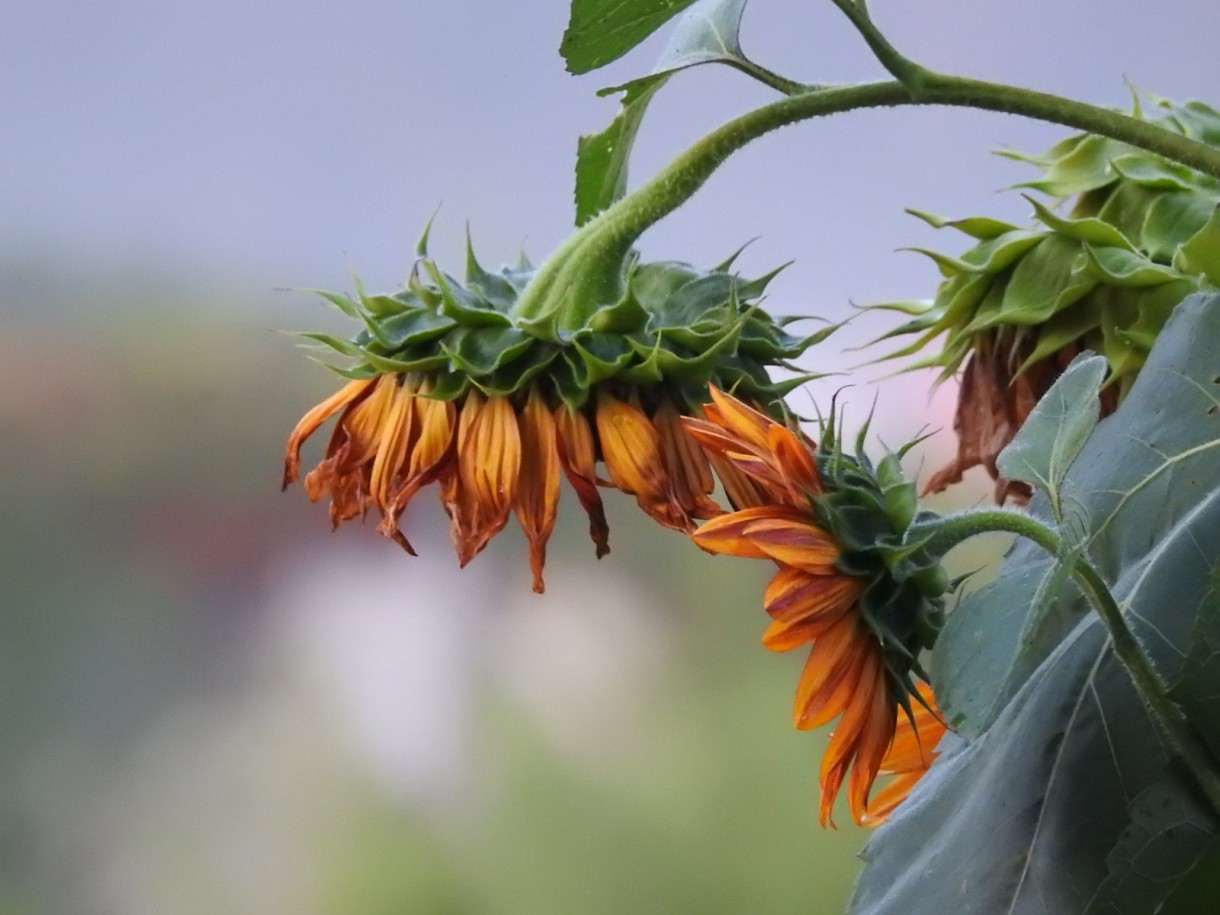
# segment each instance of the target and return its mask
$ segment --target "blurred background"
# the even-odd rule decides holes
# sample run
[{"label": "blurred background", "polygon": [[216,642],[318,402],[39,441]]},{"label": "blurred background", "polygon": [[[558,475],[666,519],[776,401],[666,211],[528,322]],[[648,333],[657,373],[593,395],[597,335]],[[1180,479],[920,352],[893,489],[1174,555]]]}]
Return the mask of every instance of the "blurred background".
[{"label": "blurred background", "polygon": [[[278,488],[283,442],[298,416],[336,386],[280,330],[347,328],[316,298],[286,289],[350,289],[353,269],[373,289],[395,288],[409,268],[416,235],[440,205],[431,249],[441,263],[460,265],[466,219],[485,265],[545,255],[569,233],[575,137],[604,127],[618,105],[593,93],[650,69],[664,37],[591,77],[569,77],[557,52],[568,4],[398,0],[18,1],[6,5],[0,40],[0,819],[0,914],[386,913],[841,912],[866,838],[843,813],[838,832],[816,825],[817,769],[826,736],[792,731],[789,705],[803,658],[764,651],[760,564],[704,556],[611,494],[612,555],[596,563],[574,498],[565,493],[543,598],[530,593],[523,538],[507,532],[459,576],[438,504],[411,510],[414,561],[365,526],[329,533],[325,510]],[[1064,130],[971,111],[908,110],[853,114],[791,128],[739,153],[685,209],[644,237],[644,256],[712,264],[757,235],[740,264],[747,274],[796,260],[772,285],[770,309],[842,319],[855,304],[930,296],[939,277],[930,261],[895,249],[916,244],[959,252],[965,245],[903,214],[902,207],[1026,220],[1027,204],[1004,188],[1030,172],[987,153],[1000,145],[1040,151]],[[1166,95],[1220,100],[1214,45],[1220,14],[1214,0],[1179,0],[1169,16],[1132,0],[991,4],[874,4],[897,45],[929,65],[1121,106],[1130,98],[1123,78]],[[824,82],[873,78],[879,71],[827,2],[759,0],[747,12],[742,43],[755,60],[795,78]],[[637,181],[711,127],[771,96],[738,74],[703,67],[676,78],[656,100],[638,142]],[[876,432],[893,444],[927,426],[945,428],[913,460],[934,467],[951,453],[952,385],[929,394],[929,377],[854,372],[846,396],[856,417],[878,396]],[[842,371],[865,360],[833,343],[808,356],[810,370]],[[868,317],[834,339],[857,346],[886,328]],[[798,409],[848,383],[841,375],[795,396]],[[941,506],[977,502],[991,487],[975,478]],[[958,561],[980,565],[999,545]]]}]

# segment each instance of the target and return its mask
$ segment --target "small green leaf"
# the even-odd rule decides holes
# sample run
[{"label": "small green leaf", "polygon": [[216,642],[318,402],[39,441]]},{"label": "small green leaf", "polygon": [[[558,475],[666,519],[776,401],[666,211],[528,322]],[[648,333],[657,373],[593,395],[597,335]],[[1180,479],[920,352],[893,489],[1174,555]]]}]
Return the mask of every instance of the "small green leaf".
[{"label": "small green leaf", "polygon": [[1047,493],[1055,517],[1062,518],[1060,489],[1068,471],[1100,418],[1099,394],[1108,369],[1105,357],[1091,354],[1078,355],[1037,404],[1014,438],[997,458],[997,468],[1003,476],[1033,484]]},{"label": "small green leaf", "polygon": [[[622,85],[602,90],[601,95],[623,91],[622,108],[609,127],[599,134],[582,137],[578,142],[575,191],[576,225],[581,225],[622,197],[626,190],[629,158],[640,124],[651,99],[672,74],[687,68],[708,63],[726,63],[732,65],[747,63],[739,43],[740,23],[747,0],[697,0],[679,19],[667,45],[650,74]],[[573,2],[573,19],[581,1]],[[617,7],[634,5],[628,0]]]},{"label": "small green leaf", "polygon": [[442,298],[440,310],[445,315],[466,326],[485,325],[499,327],[508,327],[511,323],[510,318],[495,308],[483,298],[462,287],[460,283],[445,274],[432,261],[426,261],[424,265],[439,289]]},{"label": "small green leaf", "polygon": [[581,74],[597,69],[624,55],[677,14],[692,4],[695,0],[572,0],[569,22],[559,48],[570,73]]},{"label": "small green leaf", "polygon": [[989,217],[970,217],[958,219],[950,219],[908,207],[905,212],[918,218],[937,229],[950,227],[978,240],[983,241],[995,238],[1007,232],[1019,230],[1017,226]]},{"label": "small green leaf", "polygon": [[1062,237],[1093,245],[1122,248],[1129,251],[1135,251],[1135,247],[1125,235],[1111,224],[1095,217],[1073,218],[1062,217],[1026,194],[1026,199],[1034,208],[1037,219]]},{"label": "small green leaf", "polygon": [[626,191],[630,153],[648,104],[667,79],[666,74],[638,81],[625,91],[621,109],[609,126],[601,133],[579,137],[578,141],[575,183],[576,225],[580,226],[622,197]]},{"label": "small green leaf", "polygon": [[362,355],[365,360],[379,371],[385,373],[428,371],[444,367],[450,360],[444,352],[430,352],[414,357],[406,354],[393,356],[383,356],[369,350],[365,350]]},{"label": "small green leaf", "polygon": [[1115,157],[1111,163],[1113,167],[1122,177],[1148,188],[1163,190],[1189,190],[1197,186],[1197,174],[1187,167],[1174,164],[1164,159],[1140,152]]},{"label": "small green leaf", "polygon": [[1153,286],[1180,280],[1181,274],[1170,268],[1157,264],[1138,254],[1119,248],[1085,245],[1084,249],[1089,267],[1100,280],[1116,285],[1136,287]]},{"label": "small green leaf", "polygon": [[449,335],[440,346],[449,354],[456,368],[475,376],[487,375],[514,361],[525,353],[536,342],[535,338],[516,328],[488,327],[464,327]]},{"label": "small green leaf", "polygon": [[1104,355],[1081,354],[1077,356],[1038,402],[1016,436],[995,460],[999,472],[1010,479],[1018,479],[1044,490],[1050,499],[1055,516],[1060,517],[1059,488],[1100,416],[1100,394],[1107,369]]},{"label": "small green leaf", "polygon": [[1202,274],[1213,284],[1220,286],[1220,206],[1216,206],[1206,224],[1193,236],[1180,247],[1174,257],[1173,264],[1176,269],[1185,274]]},{"label": "small green leaf", "polygon": [[390,351],[419,344],[443,335],[456,326],[456,322],[449,317],[424,309],[416,309],[396,314],[374,323],[377,328],[377,339]]},{"label": "small green leaf", "polygon": [[579,354],[583,363],[584,371],[578,376],[585,387],[614,376],[632,361],[634,353],[626,338],[618,334],[587,332],[573,338],[572,344]]}]

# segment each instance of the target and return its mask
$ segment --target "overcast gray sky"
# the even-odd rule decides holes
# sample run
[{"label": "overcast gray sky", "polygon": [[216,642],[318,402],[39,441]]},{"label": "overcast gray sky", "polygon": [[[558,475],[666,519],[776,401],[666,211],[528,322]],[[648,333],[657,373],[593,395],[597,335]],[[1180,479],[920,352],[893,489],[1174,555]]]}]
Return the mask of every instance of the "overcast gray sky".
[{"label": "overcast gray sky", "polygon": [[[6,4],[0,51],[0,268],[51,251],[67,263],[200,272],[233,280],[257,298],[277,287],[343,286],[350,266],[377,287],[401,278],[420,227],[442,202],[433,251],[448,261],[458,257],[467,218],[486,263],[512,260],[522,242],[537,260],[560,241],[571,226],[571,172],[576,136],[603,127],[618,104],[593,92],[650,69],[662,37],[609,69],[579,79],[567,75],[556,49],[567,17],[566,2],[330,0],[19,0]],[[1040,149],[1065,131],[1001,116],[941,109],[850,114],[773,135],[736,157],[685,210],[646,236],[645,255],[711,263],[750,237],[762,236],[742,263],[754,272],[793,258],[798,262],[774,287],[774,310],[843,314],[848,302],[929,295],[937,277],[928,261],[893,250],[908,244],[961,247],[902,214],[904,205],[948,213],[991,212],[1024,219],[1027,208],[1018,196],[992,193],[1028,172],[986,153],[999,145]],[[900,47],[934,67],[1036,86],[1101,103],[1126,104],[1124,77],[1167,95],[1220,100],[1220,73],[1214,49],[1220,16],[1216,0],[1180,0],[1171,5],[1112,0],[917,3],[875,0],[875,14]],[[756,0],[746,11],[743,46],[758,61],[794,77],[822,81],[869,79],[881,73],[827,0]],[[770,97],[768,90],[734,73],[704,66],[673,81],[655,105],[641,138],[637,180],[710,127]]]}]

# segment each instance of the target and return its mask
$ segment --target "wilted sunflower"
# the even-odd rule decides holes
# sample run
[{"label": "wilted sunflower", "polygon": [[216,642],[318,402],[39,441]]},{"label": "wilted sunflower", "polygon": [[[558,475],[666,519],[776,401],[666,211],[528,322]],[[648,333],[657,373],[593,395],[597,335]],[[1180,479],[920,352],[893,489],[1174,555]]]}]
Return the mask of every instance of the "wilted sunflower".
[{"label": "wilted sunflower", "polygon": [[[912,367],[938,367],[944,380],[961,371],[961,385],[954,425],[959,441],[957,458],[929,479],[928,491],[940,491],[960,480],[966,470],[981,464],[996,481],[996,499],[1027,500],[1033,490],[1025,483],[1001,479],[995,462],[1037,403],[1075,356],[1088,349],[1106,356],[1111,372],[1100,402],[1102,416],[1112,413],[1125,395],[1173,309],[1195,290],[1220,286],[1220,181],[1108,138],[1083,133],[1064,140],[1040,157],[1006,154],[1044,168],[1044,177],[1021,185],[1050,195],[1056,208],[1074,198],[1065,216],[1031,199],[1037,224],[1026,229],[984,216],[951,221],[911,210],[936,228],[953,227],[978,242],[958,258],[927,251],[945,276],[933,302],[894,302],[876,307],[906,313],[912,320],[881,338],[915,335],[917,339],[889,358],[915,354],[943,335],[943,348]],[[1161,101],[1155,123],[1167,130],[1220,147],[1220,113],[1196,101],[1180,106]]]},{"label": "wilted sunflower", "polygon": [[949,585],[938,562],[918,548],[904,545],[904,535],[915,518],[915,487],[901,477],[897,455],[889,455],[875,470],[863,455],[849,456],[837,447],[833,422],[823,429],[828,451],[819,452],[806,437],[713,387],[704,419],[684,419],[687,429],[705,448],[737,466],[756,489],[757,498],[737,511],[708,521],[693,534],[694,541],[710,552],[772,560],[780,566],[764,595],[764,607],[773,620],[762,640],[770,650],[785,651],[813,643],[797,689],[793,720],[799,729],[813,729],[839,718],[821,767],[821,822],[832,825],[833,802],[846,778],[852,816],[862,824],[870,814],[869,793],[893,746],[899,713],[911,714],[920,700],[913,677],[925,677],[918,656],[931,645],[943,619],[942,596]]},{"label": "wilted sunflower", "polygon": [[772,275],[748,282],[728,272],[732,260],[707,273],[676,263],[626,265],[621,298],[595,308],[570,306],[541,318],[518,307],[535,271],[527,264],[491,275],[469,255],[466,285],[441,272],[422,249],[406,289],[393,295],[325,296],[365,328],[350,341],[316,333],[304,335],[350,358],[348,385],[304,415],[289,438],[283,486],[299,478],[301,444],[332,417],[338,417],[323,459],[305,478],[305,489],[314,502],[328,496],[334,526],[375,509],[381,517],[378,530],[415,554],[400,528],[407,505],[421,488],[435,482],[449,518],[460,563],[466,565],[516,513],[529,541],[535,591],[542,592],[546,546],[556,520],[561,474],[567,477],[588,515],[597,557],[608,552],[608,531],[598,486],[609,486],[635,496],[642,509],[661,525],[684,532],[722,511],[711,498],[718,469],[733,497],[746,497],[752,488],[728,462],[706,456],[680,422],[705,396],[707,383],[734,384],[758,402],[774,400],[795,383],[772,384],[765,369],[800,353],[819,336],[795,339],[749,300],[759,297]]}]

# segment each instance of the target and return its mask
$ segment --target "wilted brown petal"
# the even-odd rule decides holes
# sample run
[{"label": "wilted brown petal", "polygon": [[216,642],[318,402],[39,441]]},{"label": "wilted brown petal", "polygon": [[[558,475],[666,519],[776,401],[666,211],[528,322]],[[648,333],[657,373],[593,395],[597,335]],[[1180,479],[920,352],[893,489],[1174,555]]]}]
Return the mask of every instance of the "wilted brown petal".
[{"label": "wilted brown petal", "polygon": [[284,489],[298,478],[300,465],[300,450],[302,445],[325,421],[367,394],[372,388],[376,380],[371,378],[351,381],[333,395],[307,412],[298,423],[290,435],[287,446],[282,488]]},{"label": "wilted brown petal", "polygon": [[597,488],[596,455],[592,432],[588,419],[581,413],[562,405],[555,411],[558,450],[561,464],[565,473],[589,519],[590,525],[590,535],[595,545],[595,553],[598,559],[610,552],[608,541],[608,525],[605,518],[603,503]]}]

